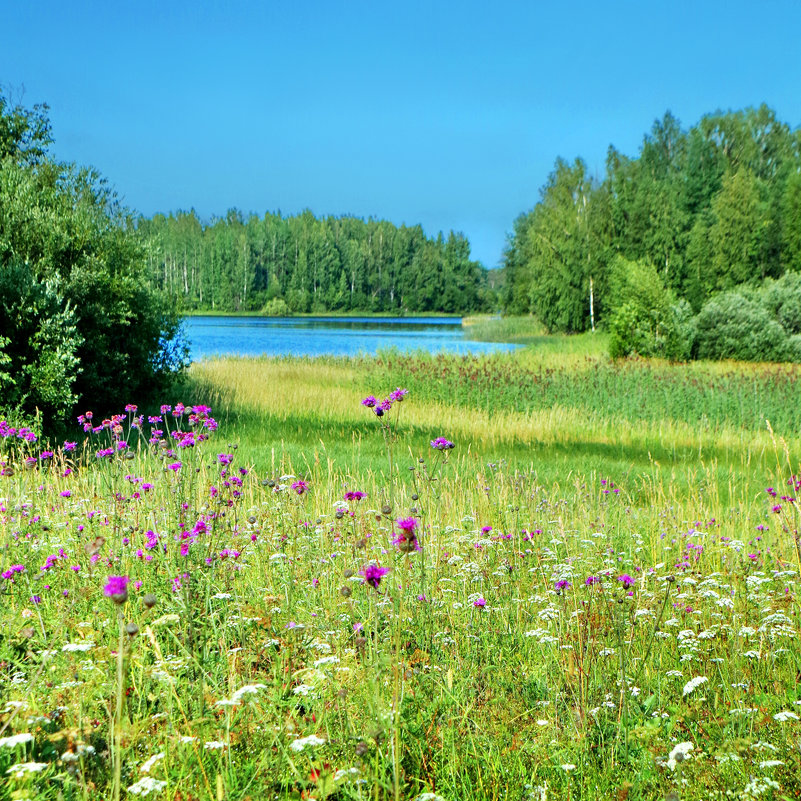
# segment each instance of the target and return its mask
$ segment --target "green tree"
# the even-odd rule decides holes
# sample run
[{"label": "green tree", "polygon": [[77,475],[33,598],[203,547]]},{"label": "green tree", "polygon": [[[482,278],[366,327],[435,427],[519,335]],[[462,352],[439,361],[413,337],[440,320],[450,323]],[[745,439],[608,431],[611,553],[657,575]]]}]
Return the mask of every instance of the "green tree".
[{"label": "green tree", "polygon": [[28,111],[0,97],[0,128],[4,155],[0,163],[0,274],[2,278],[5,331],[0,330],[7,373],[13,382],[13,391],[4,393],[1,403],[29,416],[38,408],[51,424],[78,400],[104,410],[156,388],[184,363],[182,348],[171,345],[180,324],[175,309],[146,279],[146,255],[132,231],[132,220],[97,172],[55,162],[49,155],[49,127],[41,106]]}]

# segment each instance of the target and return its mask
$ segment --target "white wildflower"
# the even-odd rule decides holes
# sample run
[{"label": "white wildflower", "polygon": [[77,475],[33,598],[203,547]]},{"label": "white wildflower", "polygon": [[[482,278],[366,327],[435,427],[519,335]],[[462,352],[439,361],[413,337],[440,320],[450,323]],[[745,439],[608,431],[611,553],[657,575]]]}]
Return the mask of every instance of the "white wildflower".
[{"label": "white wildflower", "polygon": [[687,696],[691,693],[701,685],[708,682],[708,678],[704,676],[699,676],[693,678],[684,685],[683,692],[683,696]]},{"label": "white wildflower", "polygon": [[20,763],[12,766],[6,771],[8,775],[11,775],[15,778],[23,778],[26,774],[31,773],[39,772],[48,767],[48,763],[27,762],[25,763]]},{"label": "white wildflower", "polygon": [[232,700],[236,703],[240,703],[243,696],[252,694],[256,694],[261,690],[267,689],[267,686],[263,684],[254,684],[250,685],[245,685],[234,693],[231,700]]},{"label": "white wildflower", "polygon": [[689,759],[689,753],[694,747],[693,743],[689,742],[681,742],[676,745],[670,753],[666,764],[671,770],[675,770],[677,764],[688,759]]},{"label": "white wildflower", "polygon": [[153,766],[165,757],[165,753],[161,752],[150,757],[146,762],[141,765],[140,770],[141,772],[146,774],[149,773]]},{"label": "white wildflower", "polygon": [[32,742],[34,739],[33,735],[29,733],[21,733],[16,735],[0,738],[0,747],[5,747],[12,748],[22,744]]},{"label": "white wildflower", "polygon": [[781,711],[773,716],[773,719],[779,722],[786,722],[790,720],[799,720],[799,716],[795,713],[791,711]]},{"label": "white wildflower", "polygon": [[162,781],[146,776],[127,788],[128,792],[134,795],[139,795],[146,796],[152,793],[158,793],[165,789],[167,785],[167,781]]},{"label": "white wildflower", "polygon": [[325,744],[326,740],[315,735],[309,735],[309,736],[295,740],[289,746],[291,750],[298,752],[302,751],[308,746],[315,747]]}]

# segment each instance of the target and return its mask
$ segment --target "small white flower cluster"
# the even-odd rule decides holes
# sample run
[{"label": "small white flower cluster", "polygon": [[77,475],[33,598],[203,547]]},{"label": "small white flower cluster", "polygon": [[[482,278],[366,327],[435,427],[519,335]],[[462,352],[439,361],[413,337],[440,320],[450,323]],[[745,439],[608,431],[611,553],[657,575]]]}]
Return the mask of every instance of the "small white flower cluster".
[{"label": "small white flower cluster", "polygon": [[692,742],[682,742],[673,747],[666,763],[668,768],[671,770],[675,770],[676,766],[681,762],[689,759],[689,752],[695,748]]},{"label": "small white flower cluster", "polygon": [[683,695],[685,697],[691,693],[696,689],[703,684],[708,682],[708,678],[704,676],[699,676],[693,678],[684,685],[683,691]]},{"label": "small white flower cluster", "polygon": [[290,749],[297,752],[301,752],[307,747],[315,747],[325,744],[326,740],[315,735],[309,735],[309,736],[297,739],[290,744]]},{"label": "small white flower cluster", "polygon": [[168,782],[155,779],[149,776],[146,776],[127,788],[128,792],[134,795],[146,796],[152,793],[156,793],[160,792],[166,788]]}]

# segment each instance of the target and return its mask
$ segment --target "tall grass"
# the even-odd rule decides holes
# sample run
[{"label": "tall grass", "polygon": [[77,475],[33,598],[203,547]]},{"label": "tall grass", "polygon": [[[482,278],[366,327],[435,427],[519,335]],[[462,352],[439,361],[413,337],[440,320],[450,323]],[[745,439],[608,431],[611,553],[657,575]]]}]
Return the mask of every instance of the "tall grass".
[{"label": "tall grass", "polygon": [[[429,362],[444,371],[442,389],[410,373],[413,390],[381,418],[360,403],[363,396],[391,391],[403,372],[395,356],[374,360],[216,360],[195,365],[187,403],[212,402],[219,429],[179,412],[133,427],[134,413],[99,424],[81,452],[24,443],[5,427],[0,442],[0,800],[110,798],[118,782],[124,793],[180,801],[192,799],[457,799],[461,800],[791,798],[801,793],[799,646],[798,436],[746,423],[729,407],[687,389],[699,419],[621,415],[616,379],[594,382],[595,370],[627,370],[633,385],[651,387],[651,370],[680,382],[670,366],[586,364],[580,359],[548,379],[565,387],[581,381],[600,396],[520,409],[507,381],[486,384],[487,404],[458,389],[471,362]],[[529,354],[485,367],[506,377],[531,368],[540,357]],[[127,601],[117,604],[103,592],[109,576],[130,576]],[[769,408],[784,390],[768,381],[756,384],[758,408]],[[709,372],[743,393],[746,379]],[[431,449],[437,435],[455,442],[454,450]],[[672,395],[648,390],[668,410]],[[719,407],[714,426],[697,422]]]}]

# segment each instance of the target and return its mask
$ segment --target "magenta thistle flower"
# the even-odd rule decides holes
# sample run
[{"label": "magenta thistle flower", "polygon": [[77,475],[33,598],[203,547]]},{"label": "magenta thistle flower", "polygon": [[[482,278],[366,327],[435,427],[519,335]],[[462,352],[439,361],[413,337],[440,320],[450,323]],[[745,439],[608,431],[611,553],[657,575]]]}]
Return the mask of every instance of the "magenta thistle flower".
[{"label": "magenta thistle flower", "polygon": [[291,483],[291,489],[295,491],[298,495],[302,495],[307,492],[309,487],[307,482],[303,480],[299,480]]},{"label": "magenta thistle flower", "polygon": [[413,517],[409,517],[396,520],[396,527],[406,534],[413,535],[419,525],[419,521]]},{"label": "magenta thistle flower", "polygon": [[404,398],[408,393],[408,389],[396,388],[397,389],[389,394],[389,399],[394,402],[402,402]]},{"label": "magenta thistle flower", "polygon": [[361,400],[361,405],[362,405],[368,408],[373,408],[377,406],[379,402],[375,396],[370,395]]},{"label": "magenta thistle flower", "polygon": [[474,607],[479,608],[484,608],[486,604],[486,600],[482,597],[477,598],[473,603]]},{"label": "magenta thistle flower", "polygon": [[571,582],[564,580],[560,580],[555,582],[555,589],[558,591],[562,591],[566,590],[572,586]]},{"label": "magenta thistle flower", "polygon": [[627,590],[635,584],[635,579],[627,574],[623,574],[619,576],[618,575],[617,580],[622,583],[624,589],[628,589]]},{"label": "magenta thistle flower", "polygon": [[455,448],[454,443],[448,440],[444,437],[439,437],[434,440],[430,441],[430,444],[433,449],[441,451],[449,450]]},{"label": "magenta thistle flower", "polygon": [[109,597],[117,604],[122,604],[126,602],[128,597],[127,587],[130,580],[128,576],[109,576],[106,584],[104,587],[104,594]]},{"label": "magenta thistle flower", "polygon": [[601,581],[600,577],[596,576],[588,576],[584,583],[585,583],[585,586],[591,586]]},{"label": "magenta thistle flower", "polygon": [[377,589],[383,577],[389,573],[389,568],[378,566],[380,565],[371,564],[364,567],[360,572],[364,579],[364,582]]},{"label": "magenta thistle flower", "polygon": [[367,496],[365,492],[359,491],[348,491],[343,496],[346,501],[360,500]]}]

